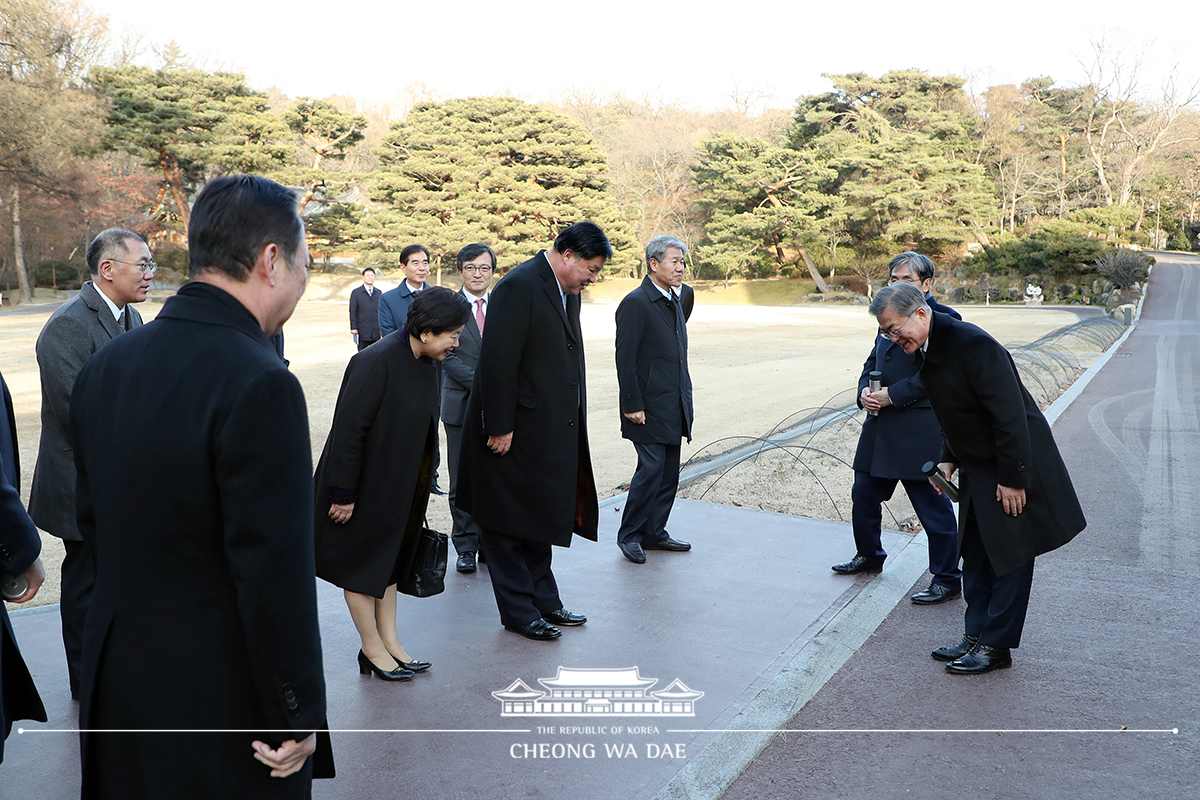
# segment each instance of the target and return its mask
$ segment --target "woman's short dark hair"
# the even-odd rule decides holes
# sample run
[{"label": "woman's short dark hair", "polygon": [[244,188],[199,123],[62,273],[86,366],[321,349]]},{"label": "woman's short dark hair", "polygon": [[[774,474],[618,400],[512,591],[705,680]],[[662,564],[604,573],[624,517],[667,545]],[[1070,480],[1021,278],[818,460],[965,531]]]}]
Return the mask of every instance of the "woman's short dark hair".
[{"label": "woman's short dark hair", "polygon": [[417,293],[408,310],[405,328],[411,335],[418,335],[427,330],[436,335],[465,325],[470,314],[470,305],[461,293],[442,287],[430,287]]},{"label": "woman's short dark hair", "polygon": [[483,243],[473,243],[460,249],[457,255],[457,269],[461,271],[464,265],[486,252],[490,256],[493,269],[495,269],[497,262],[494,251],[487,245]]},{"label": "woman's short dark hair", "polygon": [[599,257],[604,257],[606,261],[612,258],[613,253],[611,245],[603,230],[596,223],[585,220],[572,225],[560,233],[554,242],[554,250],[561,254],[569,250],[582,260],[590,260]]},{"label": "woman's short dark hair", "polygon": [[271,180],[255,175],[228,175],[211,180],[200,192],[195,201],[188,226],[189,272],[191,277],[208,270],[220,271],[235,281],[243,282],[247,279],[262,248],[273,242],[290,262],[304,241],[304,226],[297,212],[297,198],[291,190]]},{"label": "woman's short dark hair", "polygon": [[430,256],[428,249],[422,245],[418,244],[414,244],[406,247],[401,251],[399,258],[399,262],[402,266],[407,264],[409,259],[417,252],[423,252],[427,260],[431,257]]}]

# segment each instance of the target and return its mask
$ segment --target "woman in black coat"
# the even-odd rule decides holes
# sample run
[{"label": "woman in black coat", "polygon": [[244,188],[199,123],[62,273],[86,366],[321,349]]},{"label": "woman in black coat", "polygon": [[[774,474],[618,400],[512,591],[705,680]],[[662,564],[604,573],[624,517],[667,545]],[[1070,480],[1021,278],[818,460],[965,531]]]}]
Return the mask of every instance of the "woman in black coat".
[{"label": "woman in black coat", "polygon": [[363,645],[358,655],[360,671],[388,680],[407,680],[431,665],[411,659],[399,640],[396,626],[397,582],[411,570],[415,548],[427,507],[437,435],[439,386],[434,360],[442,360],[456,345],[471,308],[461,295],[441,287],[422,290],[409,308],[406,325],[350,359],[336,405],[332,427],[316,471],[316,575],[342,588]]}]

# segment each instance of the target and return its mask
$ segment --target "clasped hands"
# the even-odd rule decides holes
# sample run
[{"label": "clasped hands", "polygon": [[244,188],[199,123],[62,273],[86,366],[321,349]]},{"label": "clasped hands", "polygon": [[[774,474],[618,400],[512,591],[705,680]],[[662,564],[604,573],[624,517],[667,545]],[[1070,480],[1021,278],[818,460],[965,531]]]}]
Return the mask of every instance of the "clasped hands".
[{"label": "clasped hands", "polygon": [[312,733],[302,741],[290,740],[283,742],[277,750],[261,740],[252,741],[255,759],[272,768],[270,775],[275,778],[285,778],[299,771],[309,756],[316,751],[316,733]]},{"label": "clasped hands", "polygon": [[870,412],[877,412],[882,409],[892,405],[888,392],[887,386],[876,392],[871,392],[869,387],[864,387],[860,395],[860,401],[864,409]]}]

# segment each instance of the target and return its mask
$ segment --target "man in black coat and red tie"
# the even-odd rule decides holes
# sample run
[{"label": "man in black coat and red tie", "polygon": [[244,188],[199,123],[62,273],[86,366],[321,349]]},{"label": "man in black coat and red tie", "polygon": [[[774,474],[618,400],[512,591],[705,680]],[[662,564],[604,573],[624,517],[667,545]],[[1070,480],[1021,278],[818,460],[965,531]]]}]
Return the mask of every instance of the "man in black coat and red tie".
[{"label": "man in black coat and red tie", "polygon": [[71,399],[80,532],[96,554],[96,586],[84,629],[81,712],[83,797],[138,797],[307,798],[313,777],[332,777],[333,765],[327,730],[325,688],[316,604],[311,449],[304,393],[269,341],[291,315],[306,286],[308,257],[304,231],[291,190],[260,177],[240,175],[214,179],[198,194],[187,229],[191,280],[169,299],[153,322],[118,338],[99,352],[82,371]]},{"label": "man in black coat and red tie", "polygon": [[[864,422],[853,462],[852,515],[856,554],[850,561],[832,566],[833,571],[844,575],[880,571],[887,554],[882,545],[882,503],[892,498],[897,483],[901,481],[928,538],[931,585],[910,598],[916,604],[930,605],[944,602],[961,594],[957,526],[951,502],[931,485],[921,469],[926,462],[939,460],[942,436],[919,374],[919,363],[896,342],[877,334],[858,381],[858,406],[870,412]],[[896,256],[889,264],[890,283],[909,282],[920,289],[931,309],[961,319],[956,311],[935,301],[931,293],[936,265],[925,255],[909,251]],[[880,372],[881,389],[872,392],[870,385],[870,372]]]},{"label": "man in black coat and red tie", "polygon": [[580,293],[595,280],[613,251],[600,226],[586,221],[569,226],[556,239],[553,247],[510,271],[491,293],[495,303],[489,314],[464,426],[457,490],[457,504],[472,515],[481,528],[480,544],[488,566],[503,626],[536,641],[560,637],[558,626],[583,625],[587,617],[564,610],[551,566],[552,546],[569,546],[574,533],[596,542],[599,511],[587,437],[583,339],[580,324]]},{"label": "man in black coat and red tie", "polygon": [[657,236],[645,247],[648,272],[641,285],[622,300],[616,312],[615,358],[619,386],[622,436],[633,443],[639,460],[630,485],[617,538],[618,547],[627,560],[641,565],[646,559],[646,550],[689,551],[690,543],[670,537],[666,527],[678,485],[682,437],[690,441],[693,416],[692,386],[687,359],[687,322],[694,300],[694,291],[683,283],[687,245],[674,236]]},{"label": "man in black coat and red tie", "polygon": [[1011,650],[1019,646],[1030,595],[1035,557],[1064,545],[1086,526],[1082,510],[1046,419],[1022,383],[1010,353],[982,329],[929,308],[920,289],[904,281],[881,289],[869,307],[882,333],[921,361],[920,375],[944,436],[939,469],[947,481],[959,473],[959,540],[963,571],[963,593],[967,603],[964,635],[958,644],[937,649],[930,654],[954,674],[977,674],[1011,666]]}]

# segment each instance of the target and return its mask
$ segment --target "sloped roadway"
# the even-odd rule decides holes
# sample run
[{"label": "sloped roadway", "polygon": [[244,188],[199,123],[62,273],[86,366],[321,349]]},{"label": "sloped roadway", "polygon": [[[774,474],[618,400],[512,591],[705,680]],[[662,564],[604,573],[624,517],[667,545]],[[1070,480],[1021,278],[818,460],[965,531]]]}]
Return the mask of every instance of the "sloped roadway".
[{"label": "sloped roadway", "polygon": [[726,800],[768,800],[772,798],[1071,798],[1200,798],[1200,710],[1197,669],[1200,664],[1197,520],[1200,516],[1200,435],[1196,399],[1200,391],[1200,258],[1161,253],[1136,328],[1053,425],[1088,520],[1088,528],[1063,549],[1038,559],[1026,630],[1012,668],[980,676],[952,676],[928,654],[933,648],[956,642],[962,630],[962,600],[928,608],[902,602],[850,660],[799,713],[725,793]]}]

